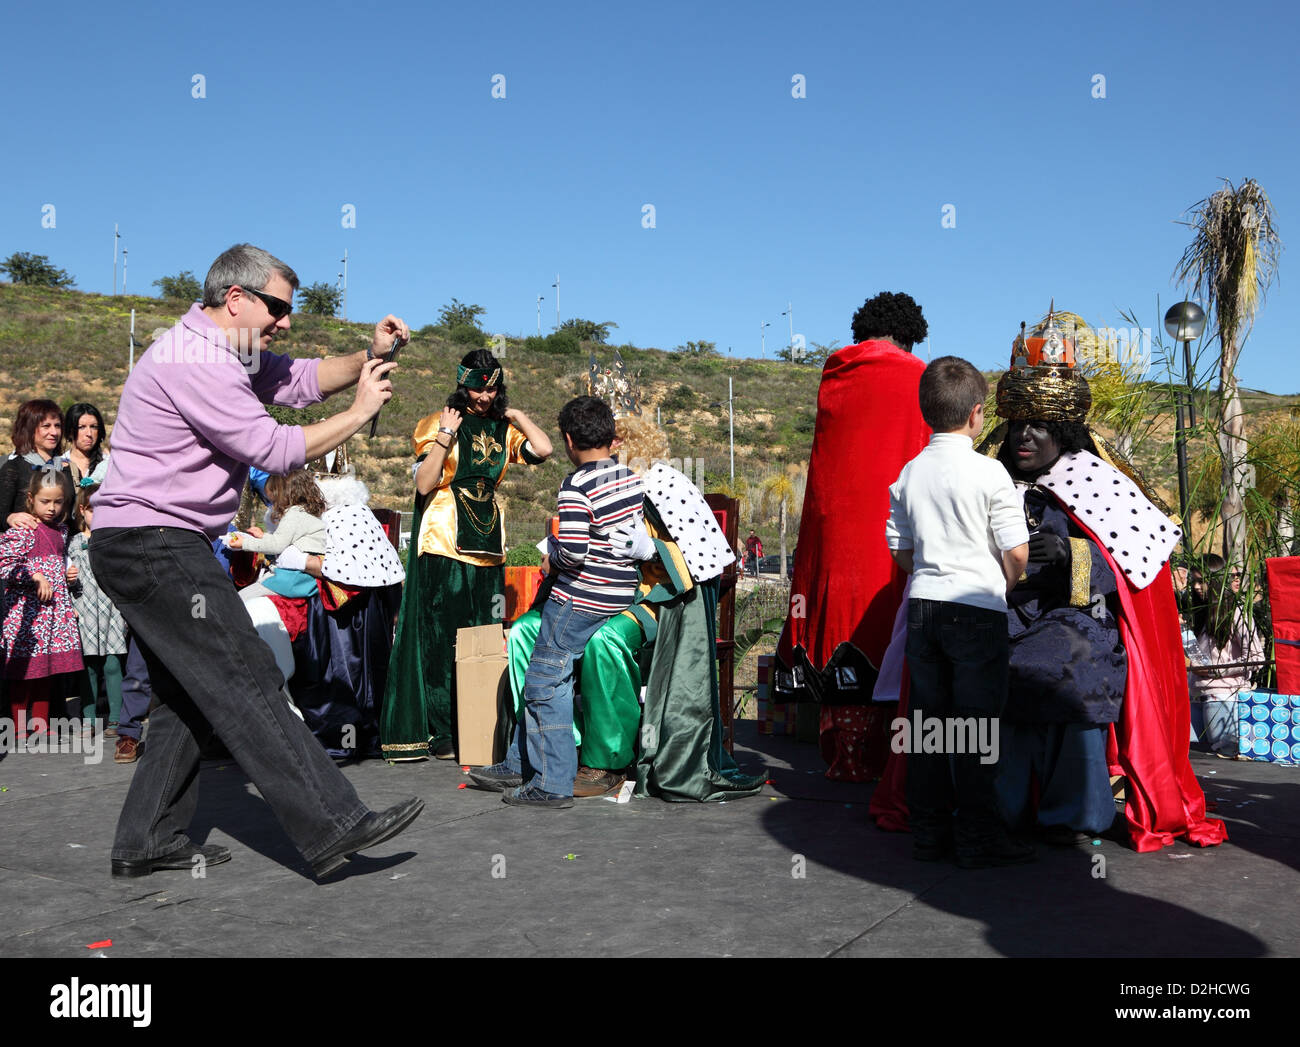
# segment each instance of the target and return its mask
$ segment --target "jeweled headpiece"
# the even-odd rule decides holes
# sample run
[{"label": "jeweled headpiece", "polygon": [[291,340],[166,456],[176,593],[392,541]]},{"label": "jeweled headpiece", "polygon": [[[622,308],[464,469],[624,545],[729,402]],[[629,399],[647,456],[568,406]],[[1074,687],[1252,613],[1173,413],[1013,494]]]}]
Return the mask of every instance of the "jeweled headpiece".
[{"label": "jeweled headpiece", "polygon": [[501,368],[478,369],[458,365],[457,383],[471,389],[493,388],[501,383]]},{"label": "jeweled headpiece", "polygon": [[1050,421],[1084,422],[1091,405],[1091,393],[1087,382],[1076,370],[1076,340],[1057,324],[1053,300],[1046,319],[1027,336],[1024,322],[1012,346],[1011,368],[999,380],[996,393],[997,415],[1008,420],[1040,419]]}]

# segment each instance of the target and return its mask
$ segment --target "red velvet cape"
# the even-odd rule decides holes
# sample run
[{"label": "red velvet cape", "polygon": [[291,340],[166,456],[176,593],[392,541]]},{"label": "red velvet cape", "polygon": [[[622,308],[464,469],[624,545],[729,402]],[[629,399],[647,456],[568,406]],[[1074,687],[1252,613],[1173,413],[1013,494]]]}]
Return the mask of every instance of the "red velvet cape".
[{"label": "red velvet cape", "polygon": [[[1134,588],[1095,535],[1071,513],[1070,519],[1092,540],[1115,574],[1120,605],[1120,637],[1128,656],[1128,671],[1120,718],[1109,733],[1107,756],[1111,774],[1127,776],[1125,818],[1133,847],[1140,852],[1156,851],[1181,837],[1198,846],[1215,846],[1228,838],[1225,822],[1206,818],[1204,795],[1189,761],[1190,708],[1180,627],[1169,565],[1165,564],[1153,582],[1141,591]],[[885,772],[870,801],[869,812],[880,828],[892,831],[906,831],[905,756],[891,752]],[[906,716],[906,692],[899,706],[898,716]]]},{"label": "red velvet cape", "polygon": [[905,464],[925,448],[931,433],[921,417],[917,391],[925,362],[886,341],[872,340],[842,348],[828,357],[819,387],[817,417],[791,588],[791,609],[776,651],[782,665],[793,665],[795,647],[803,647],[810,662],[820,671],[841,643],[850,642],[878,668],[889,640],[906,579],[890,557],[884,534],[889,512],[889,490]]}]

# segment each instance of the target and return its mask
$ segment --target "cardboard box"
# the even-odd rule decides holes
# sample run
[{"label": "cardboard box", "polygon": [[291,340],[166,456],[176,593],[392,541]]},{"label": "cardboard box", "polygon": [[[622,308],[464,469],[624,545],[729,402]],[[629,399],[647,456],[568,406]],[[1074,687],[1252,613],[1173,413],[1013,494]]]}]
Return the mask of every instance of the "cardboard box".
[{"label": "cardboard box", "polygon": [[1261,691],[1243,691],[1238,694],[1239,748],[1240,755],[1251,760],[1277,763],[1290,766],[1300,765],[1300,696]]},{"label": "cardboard box", "polygon": [[458,629],[455,666],[456,674],[457,754],[460,763],[473,766],[490,765],[504,758],[504,749],[498,739],[498,723],[505,715],[511,701],[503,626],[497,624]]}]

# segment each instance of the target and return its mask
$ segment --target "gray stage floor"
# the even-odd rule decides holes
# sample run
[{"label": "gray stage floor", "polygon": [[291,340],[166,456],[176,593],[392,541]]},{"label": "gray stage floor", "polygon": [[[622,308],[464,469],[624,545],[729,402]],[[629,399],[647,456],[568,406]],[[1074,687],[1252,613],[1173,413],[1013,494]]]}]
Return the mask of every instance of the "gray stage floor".
[{"label": "gray stage floor", "polygon": [[743,767],[773,780],[758,797],[718,804],[670,804],[642,798],[625,805],[590,799],[561,812],[507,808],[497,795],[457,786],[466,779],[457,765],[431,762],[393,767],[377,760],[344,769],[365,800],[376,809],[413,794],[426,798],[427,810],[406,833],[353,862],[354,874],[318,887],[259,796],[234,763],[204,763],[194,838],[229,845],[234,859],[197,879],[178,871],[125,882],[109,878],[109,853],[115,820],[134,767],[87,763],[75,754],[9,754],[0,764],[0,956],[86,957],[88,944],[112,940],[97,950],[113,957],[265,956],[650,955],[747,956],[1294,956],[1300,953],[1300,770],[1193,755],[1193,766],[1215,810],[1229,825],[1231,843],[1205,850],[1183,845],[1141,855],[1110,841],[1071,850],[1040,849],[1037,864],[973,872],[910,860],[910,838],[877,831],[865,815],[871,787],[827,782],[813,746],[758,735],[745,723],[736,753]]}]

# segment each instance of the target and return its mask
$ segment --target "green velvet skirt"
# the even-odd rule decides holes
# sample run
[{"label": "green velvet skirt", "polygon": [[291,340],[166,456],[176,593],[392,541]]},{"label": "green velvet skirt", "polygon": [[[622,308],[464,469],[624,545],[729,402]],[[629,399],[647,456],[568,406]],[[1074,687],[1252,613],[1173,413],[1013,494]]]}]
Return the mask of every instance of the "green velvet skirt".
[{"label": "green velvet skirt", "polygon": [[427,759],[430,748],[455,739],[455,645],[457,629],[501,622],[504,605],[504,572],[502,566],[482,567],[438,555],[414,555],[403,592],[380,721],[381,743],[384,757],[391,761]]}]

